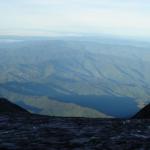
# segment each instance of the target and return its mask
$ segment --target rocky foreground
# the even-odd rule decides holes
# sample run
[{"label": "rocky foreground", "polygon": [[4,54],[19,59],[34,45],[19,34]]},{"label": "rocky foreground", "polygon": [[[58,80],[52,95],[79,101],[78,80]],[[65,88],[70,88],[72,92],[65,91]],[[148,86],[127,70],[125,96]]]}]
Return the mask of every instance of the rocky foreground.
[{"label": "rocky foreground", "polygon": [[0,114],[0,149],[7,150],[52,150],[84,150],[96,150],[94,149],[101,150],[150,150],[150,120],[143,119],[137,120],[138,119],[126,120],[104,119],[73,118],[49,117],[48,116],[32,115]]}]

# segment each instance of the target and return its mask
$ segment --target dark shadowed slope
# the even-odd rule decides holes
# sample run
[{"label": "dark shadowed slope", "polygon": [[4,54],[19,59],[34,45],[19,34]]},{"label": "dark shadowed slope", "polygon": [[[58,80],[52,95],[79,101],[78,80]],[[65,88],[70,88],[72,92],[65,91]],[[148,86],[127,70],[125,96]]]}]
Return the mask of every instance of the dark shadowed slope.
[{"label": "dark shadowed slope", "polygon": [[0,98],[0,111],[1,115],[3,113],[18,113],[27,114],[31,114],[29,112],[17,105],[10,102],[6,99],[4,98]]},{"label": "dark shadowed slope", "polygon": [[146,106],[133,117],[133,118],[146,119],[150,119],[150,104]]}]

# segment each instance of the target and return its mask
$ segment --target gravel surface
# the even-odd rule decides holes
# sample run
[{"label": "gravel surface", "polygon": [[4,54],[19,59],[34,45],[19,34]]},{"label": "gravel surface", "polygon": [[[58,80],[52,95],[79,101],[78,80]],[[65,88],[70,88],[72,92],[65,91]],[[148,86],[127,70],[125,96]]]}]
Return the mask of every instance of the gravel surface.
[{"label": "gravel surface", "polygon": [[68,150],[150,150],[150,120],[139,120],[135,119],[129,120],[105,119],[74,118],[52,117],[45,116],[35,115],[8,115],[0,115],[0,149],[7,150]]}]

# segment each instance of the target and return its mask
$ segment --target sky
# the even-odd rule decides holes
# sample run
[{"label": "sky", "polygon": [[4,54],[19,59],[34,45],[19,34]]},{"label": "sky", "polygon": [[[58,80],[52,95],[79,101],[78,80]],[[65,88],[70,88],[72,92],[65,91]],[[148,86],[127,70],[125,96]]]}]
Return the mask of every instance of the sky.
[{"label": "sky", "polygon": [[100,35],[104,34],[122,36],[129,36],[145,38],[150,38],[150,0],[0,0],[0,35],[29,35],[36,36],[34,35],[43,36],[71,35]]}]

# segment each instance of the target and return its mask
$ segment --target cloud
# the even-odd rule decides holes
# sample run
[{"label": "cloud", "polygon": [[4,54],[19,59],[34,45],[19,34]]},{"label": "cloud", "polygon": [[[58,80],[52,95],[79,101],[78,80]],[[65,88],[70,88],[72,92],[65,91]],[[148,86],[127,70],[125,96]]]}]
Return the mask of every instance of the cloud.
[{"label": "cloud", "polygon": [[36,34],[37,30],[40,30],[39,34],[45,34],[45,31],[69,32],[73,32],[80,33],[78,32],[105,33],[124,35],[150,36],[150,2],[147,0],[128,0],[124,1],[118,0],[107,0],[103,1],[97,0],[40,0],[6,0],[1,3],[0,10],[0,16],[1,20],[0,33],[1,34],[7,31],[7,33],[11,32],[26,33]]}]

